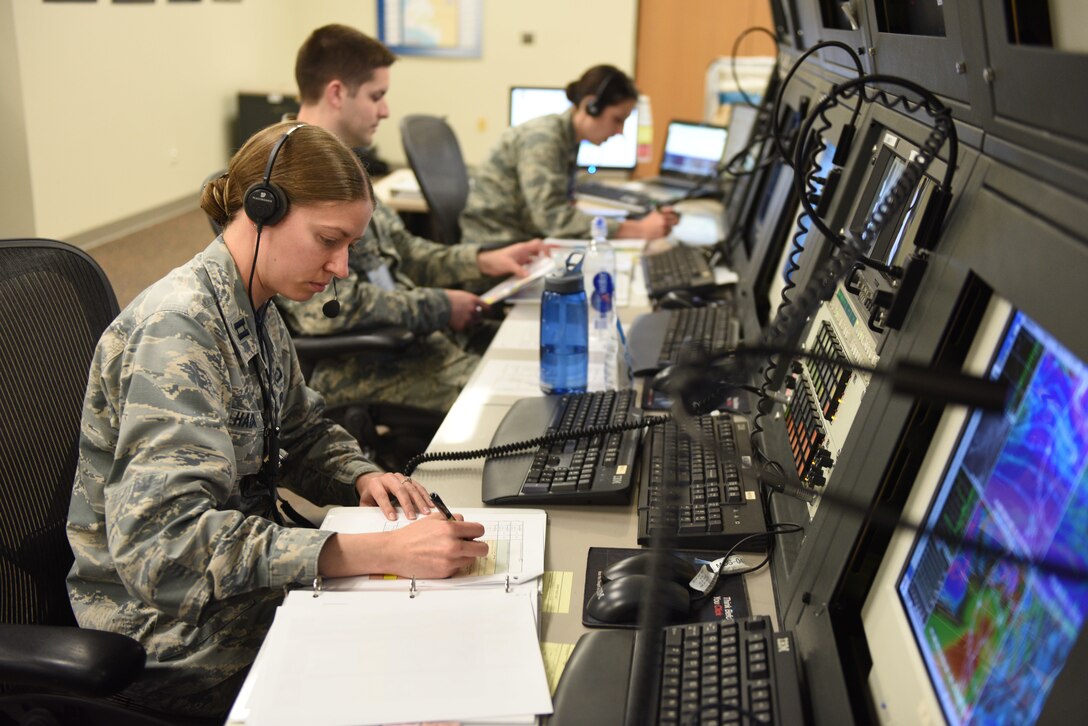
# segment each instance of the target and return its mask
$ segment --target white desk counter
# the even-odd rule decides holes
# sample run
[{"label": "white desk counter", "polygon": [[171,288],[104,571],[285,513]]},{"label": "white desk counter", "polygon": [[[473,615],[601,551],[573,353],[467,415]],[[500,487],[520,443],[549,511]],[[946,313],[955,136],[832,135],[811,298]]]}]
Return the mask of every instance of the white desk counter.
[{"label": "white desk counter", "polygon": [[[511,307],[499,333],[438,431],[427,452],[472,450],[488,447],[504,415],[518,398],[528,395],[543,395],[536,386],[539,304],[524,301]],[[542,600],[541,639],[543,643],[573,645],[587,629],[581,624],[587,553],[590,547],[637,548],[637,492],[633,492],[630,503],[623,505],[549,506],[545,566],[551,582],[569,583],[566,598],[546,591]],[[428,490],[439,492],[451,509],[484,506],[481,500],[483,459],[458,462],[431,462],[421,465],[413,474]],[[745,577],[750,613],[777,616],[768,567]],[[649,309],[636,258],[631,266],[618,265],[619,270],[628,270],[633,279],[627,305],[619,309],[621,321],[627,324],[638,314]],[[231,723],[245,723],[245,689],[232,713]],[[637,258],[637,251],[619,252]]]}]

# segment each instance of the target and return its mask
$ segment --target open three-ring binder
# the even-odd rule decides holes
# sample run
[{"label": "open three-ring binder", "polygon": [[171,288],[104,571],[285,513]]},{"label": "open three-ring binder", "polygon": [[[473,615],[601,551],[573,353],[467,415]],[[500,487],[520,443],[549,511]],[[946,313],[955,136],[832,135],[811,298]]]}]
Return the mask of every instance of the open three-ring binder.
[{"label": "open three-ring binder", "polygon": [[[436,721],[498,720],[513,723],[532,722],[534,715],[551,713],[552,705],[539,645],[539,602],[547,515],[539,509],[459,509],[467,520],[483,523],[490,554],[451,578],[442,580],[380,577],[338,578],[315,581],[314,588],[288,592],[229,719],[253,726],[288,724],[370,724]],[[347,533],[378,532],[413,524],[403,517],[392,523],[377,509],[348,507],[331,509],[321,528]]]}]

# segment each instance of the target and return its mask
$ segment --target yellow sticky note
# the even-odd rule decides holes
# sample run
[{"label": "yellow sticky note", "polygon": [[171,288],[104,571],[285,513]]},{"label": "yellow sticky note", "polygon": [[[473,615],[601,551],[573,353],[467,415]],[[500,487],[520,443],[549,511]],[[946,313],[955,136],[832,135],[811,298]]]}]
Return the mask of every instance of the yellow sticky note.
[{"label": "yellow sticky note", "polygon": [[571,593],[573,580],[573,571],[545,571],[543,575],[543,588],[542,611],[546,613],[558,613],[565,614],[570,612]]},{"label": "yellow sticky note", "polygon": [[560,678],[575,645],[568,643],[541,642],[540,646],[550,691],[553,696]]}]

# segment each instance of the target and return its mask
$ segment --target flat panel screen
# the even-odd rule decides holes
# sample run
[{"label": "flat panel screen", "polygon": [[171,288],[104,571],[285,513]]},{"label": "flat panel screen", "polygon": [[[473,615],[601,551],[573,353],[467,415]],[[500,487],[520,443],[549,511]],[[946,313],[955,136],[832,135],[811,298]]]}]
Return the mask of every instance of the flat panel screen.
[{"label": "flat panel screen", "polygon": [[[592,171],[599,169],[634,169],[637,159],[637,142],[638,112],[636,108],[626,119],[622,135],[614,136],[598,146],[583,141],[578,151],[577,166]],[[515,126],[542,115],[561,113],[571,106],[564,89],[559,88],[523,86],[510,88],[509,126]]]},{"label": "flat panel screen", "polygon": [[727,141],[728,131],[723,127],[678,121],[670,121],[668,128],[661,168],[661,172],[696,177],[709,177],[715,175],[722,158]]},{"label": "flat panel screen", "polygon": [[[1088,582],[1054,567],[1084,574],[1088,567],[1088,367],[1032,319],[1019,311],[984,320],[982,339],[996,338],[994,345],[975,346],[993,351],[988,376],[1008,382],[1013,393],[1004,413],[959,410],[945,415],[907,507],[908,517],[924,512],[924,529],[912,542],[901,536],[890,547],[862,615],[874,660],[870,681],[878,713],[889,721],[942,717],[950,723],[1036,723],[1081,632],[1088,606]],[[1027,563],[964,544],[965,540],[1013,553]],[[998,336],[991,334],[999,320],[1009,320]]]}]

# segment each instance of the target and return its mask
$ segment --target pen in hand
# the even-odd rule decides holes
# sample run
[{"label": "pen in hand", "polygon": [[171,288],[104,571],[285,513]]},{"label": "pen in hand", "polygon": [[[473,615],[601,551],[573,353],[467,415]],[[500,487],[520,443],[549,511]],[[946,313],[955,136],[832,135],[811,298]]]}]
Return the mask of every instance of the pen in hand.
[{"label": "pen in hand", "polygon": [[430,499],[437,509],[444,515],[447,520],[453,520],[454,516],[447,506],[445,504],[437,493],[432,492],[430,495]]}]

